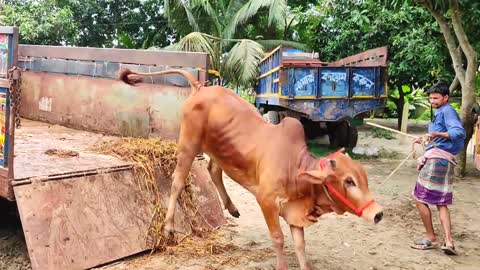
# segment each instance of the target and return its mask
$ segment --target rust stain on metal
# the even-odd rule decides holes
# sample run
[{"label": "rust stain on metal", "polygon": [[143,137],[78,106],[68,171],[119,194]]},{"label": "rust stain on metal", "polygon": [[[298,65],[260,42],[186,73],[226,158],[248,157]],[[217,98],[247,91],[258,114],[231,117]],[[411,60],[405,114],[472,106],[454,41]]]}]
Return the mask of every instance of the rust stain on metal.
[{"label": "rust stain on metal", "polygon": [[71,59],[87,61],[104,61],[108,62],[121,63],[167,66],[177,66],[199,68],[206,69],[208,66],[208,54],[200,52],[178,52],[170,51],[148,50],[115,49],[111,48],[98,48],[76,47],[53,46],[33,45],[28,45],[20,44],[18,50],[20,56],[25,57],[38,57],[62,59]]},{"label": "rust stain on metal", "polygon": [[366,67],[375,67],[379,66],[386,67],[387,65],[387,47],[381,47],[373,49],[351,56],[329,63],[329,66],[345,66]]},{"label": "rust stain on metal", "polygon": [[[27,120],[17,134],[16,165],[17,178],[14,185],[14,190],[33,270],[42,269],[54,270],[61,269],[85,269],[149,249],[147,242],[147,235],[151,220],[153,208],[145,193],[139,189],[129,163],[110,156],[93,153],[87,150],[95,142],[112,139],[108,136]],[[226,221],[215,187],[210,178],[205,160],[195,160],[191,169],[194,198],[198,198],[197,209],[186,209],[182,207],[176,212],[175,225],[177,230],[187,233],[192,232],[192,227],[210,229],[223,225]],[[167,206],[172,179],[159,174],[160,196],[163,209]],[[80,156],[67,159],[44,154],[52,146],[79,152]]]},{"label": "rust stain on metal", "polygon": [[133,136],[137,137],[160,136],[170,139],[176,139],[178,135],[181,113],[184,101],[190,93],[190,88],[147,84],[142,84],[138,86],[130,86],[115,80],[82,76],[71,76],[60,74],[25,72],[23,76],[22,106],[21,115],[28,119],[44,121],[65,126],[116,135]]}]

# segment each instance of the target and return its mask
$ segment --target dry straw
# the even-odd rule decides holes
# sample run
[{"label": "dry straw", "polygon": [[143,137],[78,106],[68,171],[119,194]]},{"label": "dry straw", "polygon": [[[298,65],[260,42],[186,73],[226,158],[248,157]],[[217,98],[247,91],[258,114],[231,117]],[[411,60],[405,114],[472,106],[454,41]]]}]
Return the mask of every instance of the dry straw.
[{"label": "dry straw", "polygon": [[[176,154],[177,146],[174,141],[158,138],[135,138],[126,137],[99,143],[93,146],[92,150],[99,153],[111,155],[133,163],[135,180],[141,192],[145,198],[152,206],[152,217],[148,234],[148,242],[153,251],[158,250],[165,250],[169,242],[163,231],[166,209],[160,196],[158,181],[170,181],[171,177],[176,165]],[[189,176],[187,180],[185,192],[180,196],[180,203],[186,211],[195,213],[198,208],[191,186],[191,177]],[[194,224],[190,224],[195,233],[199,232]]]}]

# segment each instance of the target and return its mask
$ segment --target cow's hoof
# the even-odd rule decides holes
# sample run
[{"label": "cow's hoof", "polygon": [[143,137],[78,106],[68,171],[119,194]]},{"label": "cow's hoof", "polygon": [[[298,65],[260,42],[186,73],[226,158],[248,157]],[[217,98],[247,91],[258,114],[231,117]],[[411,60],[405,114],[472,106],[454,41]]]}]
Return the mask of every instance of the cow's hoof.
[{"label": "cow's hoof", "polygon": [[165,238],[165,239],[169,240],[174,239],[174,233],[171,231],[164,230],[163,234]]},{"label": "cow's hoof", "polygon": [[178,244],[173,231],[169,231],[165,230],[163,232],[165,243],[169,246],[174,246]]},{"label": "cow's hoof", "polygon": [[240,214],[238,210],[234,210],[236,211],[229,211],[229,212],[233,217],[238,218],[240,217]]},{"label": "cow's hoof", "polygon": [[314,269],[311,264],[312,263],[305,263],[307,264],[303,265],[304,266],[300,268],[303,270],[313,270]]},{"label": "cow's hoof", "polygon": [[168,224],[166,224],[163,229],[163,234],[166,239],[173,239],[174,237],[174,232],[173,227]]}]

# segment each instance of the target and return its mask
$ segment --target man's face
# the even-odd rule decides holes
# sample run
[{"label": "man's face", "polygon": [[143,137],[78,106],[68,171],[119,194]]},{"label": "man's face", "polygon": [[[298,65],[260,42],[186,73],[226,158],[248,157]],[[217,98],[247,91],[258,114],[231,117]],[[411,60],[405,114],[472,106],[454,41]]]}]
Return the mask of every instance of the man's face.
[{"label": "man's face", "polygon": [[429,94],[429,100],[432,107],[436,109],[439,108],[444,105],[448,102],[448,95],[442,96],[441,94],[437,93],[433,93]]}]

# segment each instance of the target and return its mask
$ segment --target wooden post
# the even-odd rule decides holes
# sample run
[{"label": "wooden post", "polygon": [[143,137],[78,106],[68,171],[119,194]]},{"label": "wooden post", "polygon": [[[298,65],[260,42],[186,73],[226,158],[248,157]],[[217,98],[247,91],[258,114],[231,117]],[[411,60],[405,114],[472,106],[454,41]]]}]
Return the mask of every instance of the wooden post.
[{"label": "wooden post", "polygon": [[[406,133],[407,133],[408,120],[409,110],[409,104],[407,100],[404,104],[402,115],[401,130],[401,132]],[[402,136],[400,139],[401,144],[403,144],[408,143],[408,139],[406,136]]]}]

